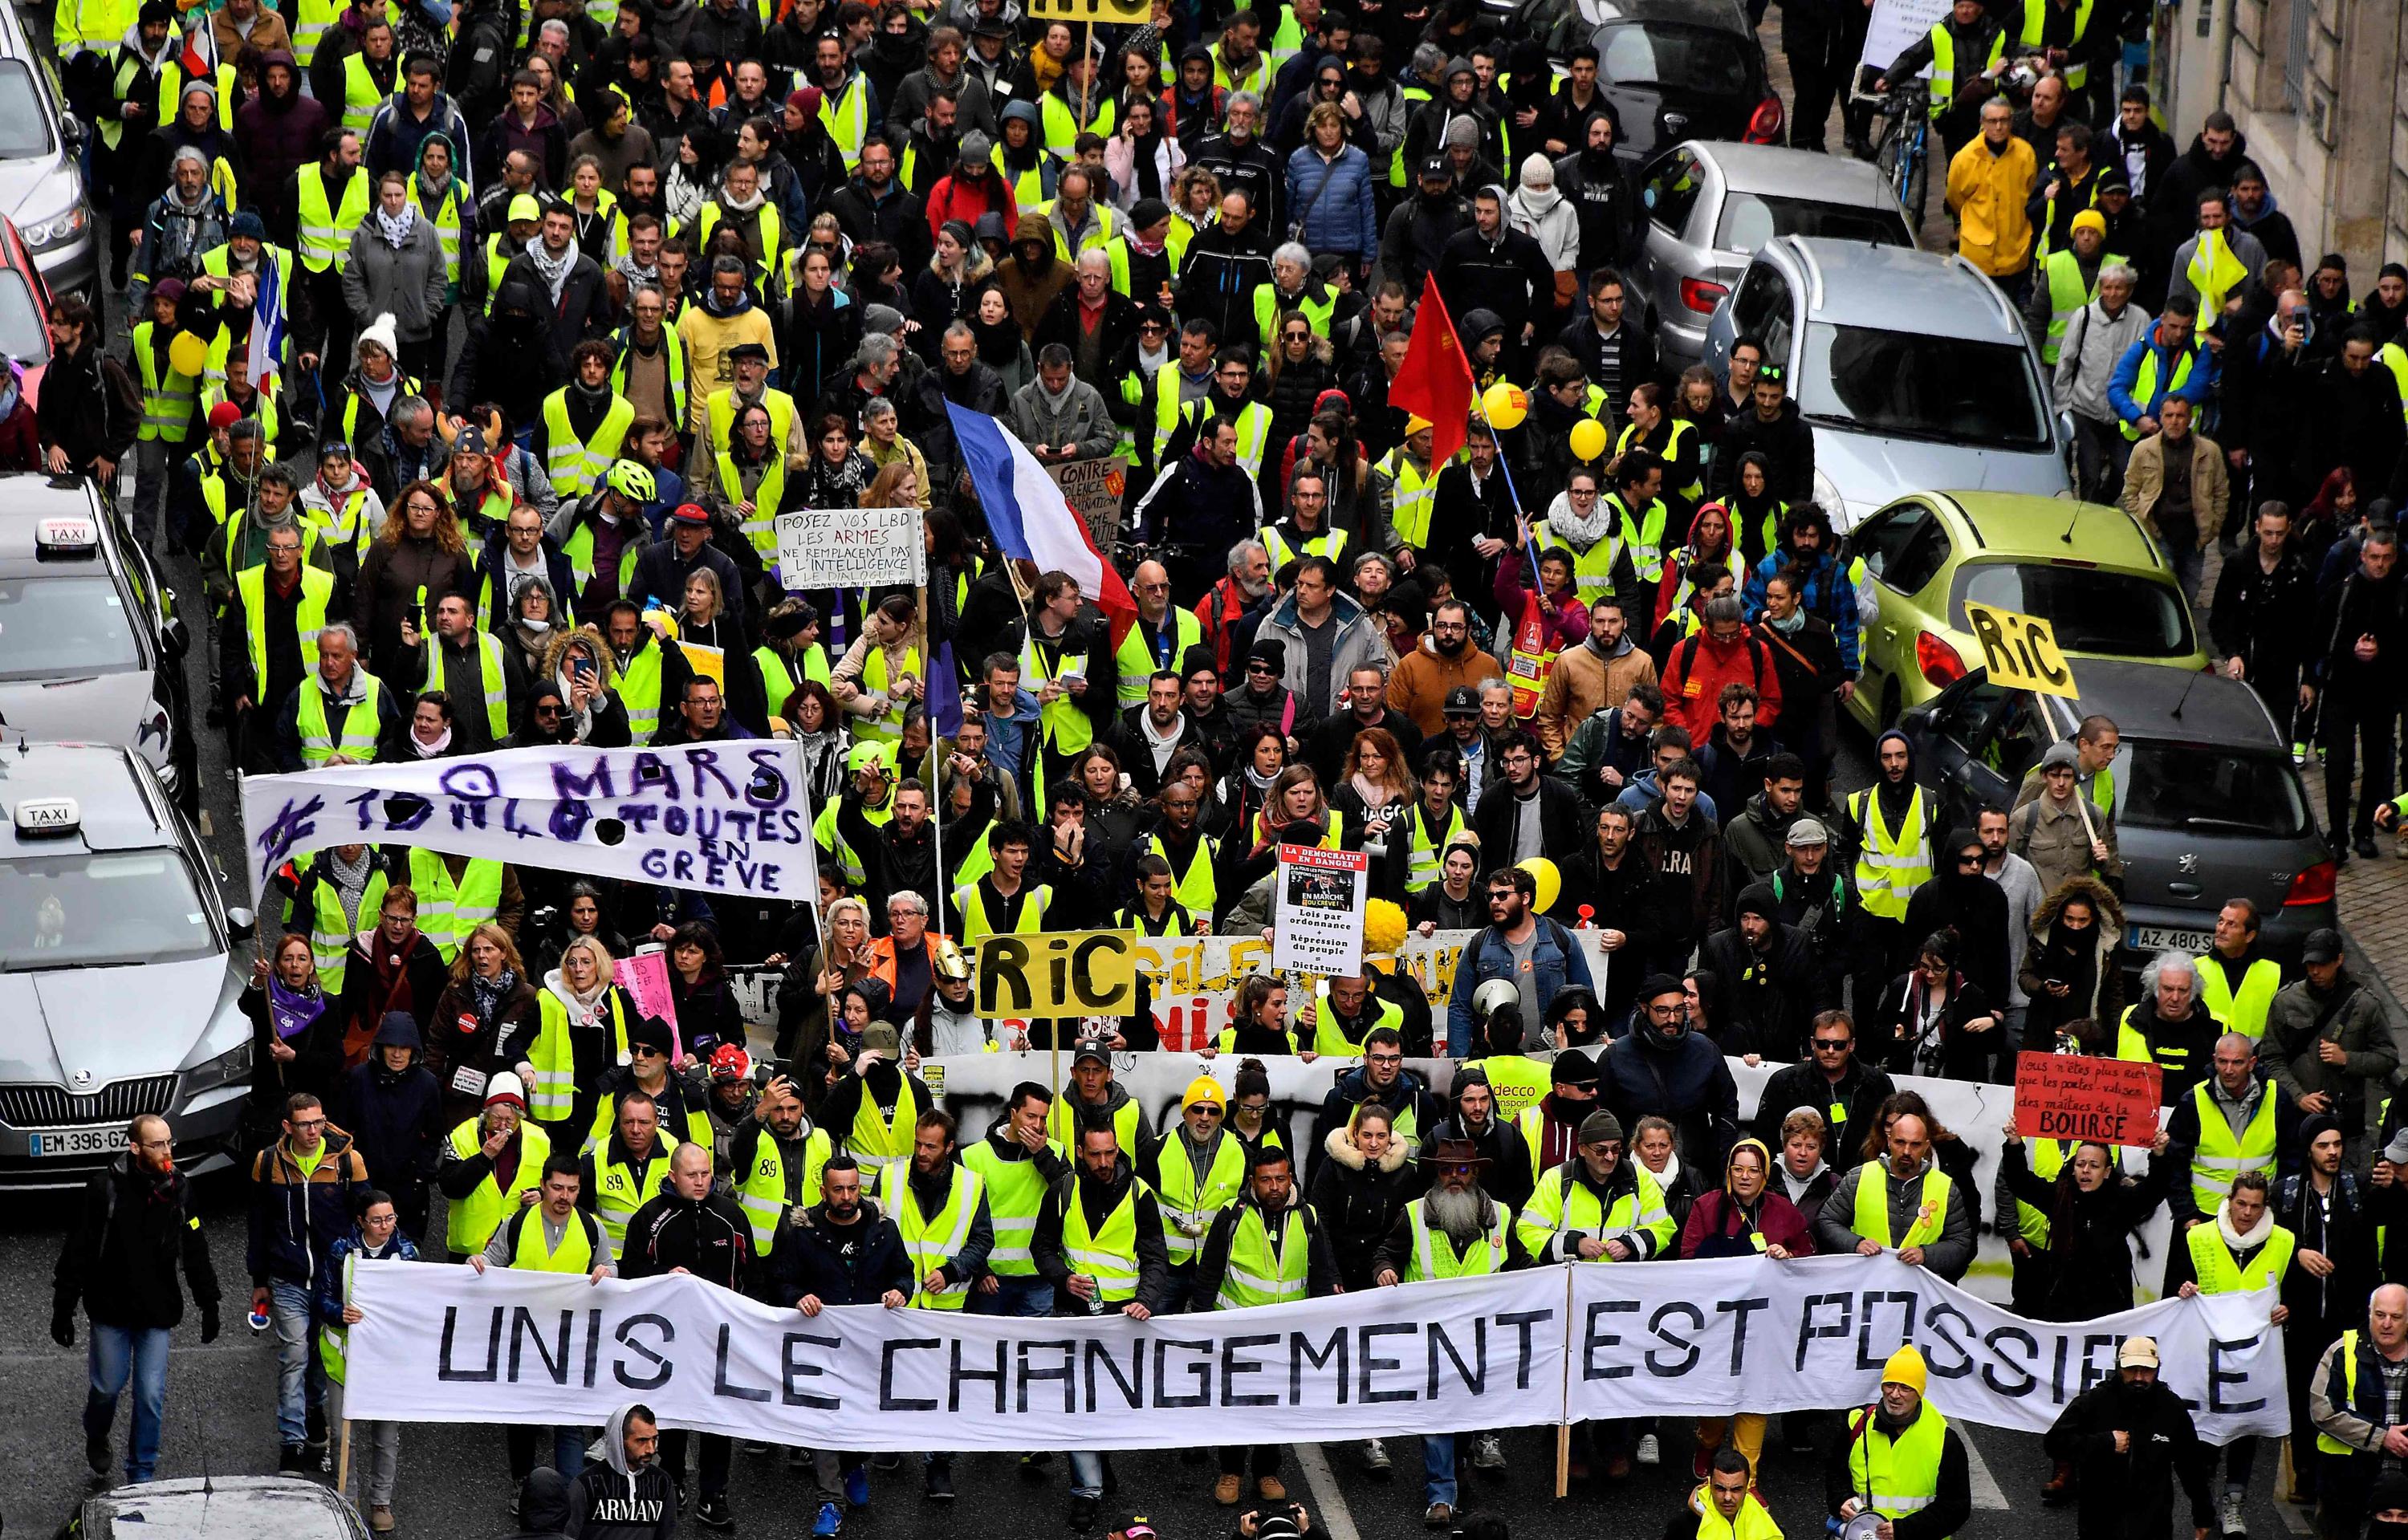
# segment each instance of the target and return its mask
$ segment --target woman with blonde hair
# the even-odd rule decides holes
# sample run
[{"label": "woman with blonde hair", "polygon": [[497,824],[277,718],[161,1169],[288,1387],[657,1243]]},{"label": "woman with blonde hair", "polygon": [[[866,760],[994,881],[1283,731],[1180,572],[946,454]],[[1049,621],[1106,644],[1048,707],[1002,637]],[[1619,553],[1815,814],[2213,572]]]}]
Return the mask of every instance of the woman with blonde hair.
[{"label": "woman with blonde hair", "polygon": [[474,1117],[481,1106],[485,1085],[494,1074],[514,1068],[528,1053],[539,1023],[539,1006],[513,938],[501,925],[487,920],[470,931],[452,961],[448,986],[437,999],[428,1028],[426,1048],[443,1083],[447,1127]]},{"label": "woman with blonde hair", "polygon": [[869,912],[863,900],[847,896],[829,904],[824,924],[824,945],[806,950],[799,962],[799,977],[807,984],[809,1004],[791,1013],[787,1027],[794,1038],[790,1049],[782,1033],[780,1049],[794,1066],[808,1103],[815,1107],[822,1098],[828,1072],[851,1064],[852,1053],[835,1035],[842,993],[850,985],[870,975],[872,968]]},{"label": "woman with blonde hair", "polygon": [[593,1119],[601,1077],[610,1069],[629,1062],[628,1031],[640,1016],[633,999],[615,980],[615,962],[608,945],[595,934],[578,934],[565,943],[558,964],[545,976],[538,1000],[538,1029],[516,1067],[529,1096],[529,1116],[551,1132],[578,1143]]},{"label": "woman with blonde hair", "polygon": [[867,508],[895,508],[922,506],[923,492],[917,469],[909,459],[897,459],[887,463],[879,468],[860,495],[860,506]]}]

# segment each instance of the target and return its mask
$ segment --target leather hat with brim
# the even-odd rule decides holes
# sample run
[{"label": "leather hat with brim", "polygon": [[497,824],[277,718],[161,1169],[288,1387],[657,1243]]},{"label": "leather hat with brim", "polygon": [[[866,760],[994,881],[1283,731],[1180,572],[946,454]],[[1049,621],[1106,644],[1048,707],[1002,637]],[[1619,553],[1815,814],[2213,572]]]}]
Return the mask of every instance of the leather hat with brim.
[{"label": "leather hat with brim", "polygon": [[1466,1139],[1440,1139],[1421,1152],[1418,1157],[1421,1162],[1434,1165],[1470,1164],[1484,1166],[1492,1163],[1489,1158],[1483,1154],[1475,1142]]}]

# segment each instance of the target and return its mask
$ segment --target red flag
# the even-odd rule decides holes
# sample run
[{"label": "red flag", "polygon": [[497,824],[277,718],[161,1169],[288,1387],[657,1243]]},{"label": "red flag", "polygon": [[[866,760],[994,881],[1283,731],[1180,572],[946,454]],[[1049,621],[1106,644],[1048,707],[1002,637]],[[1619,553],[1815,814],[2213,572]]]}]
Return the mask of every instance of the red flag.
[{"label": "red flag", "polygon": [[1405,361],[1388,389],[1388,403],[1427,420],[1433,426],[1432,464],[1445,464],[1465,444],[1467,421],[1474,392],[1473,376],[1433,276],[1427,277]]}]

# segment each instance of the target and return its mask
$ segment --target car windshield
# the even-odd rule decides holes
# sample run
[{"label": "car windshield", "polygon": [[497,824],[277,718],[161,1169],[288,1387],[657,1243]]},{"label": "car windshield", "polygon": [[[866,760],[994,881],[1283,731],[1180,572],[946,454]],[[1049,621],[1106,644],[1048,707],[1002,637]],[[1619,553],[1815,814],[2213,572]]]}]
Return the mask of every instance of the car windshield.
[{"label": "car windshield", "polygon": [[1842,206],[1733,191],[1726,193],[1714,243],[1719,249],[1751,253],[1779,235],[1799,235],[1873,245],[1904,246],[1912,244],[1899,217],[1886,209]]},{"label": "car windshield", "polygon": [[140,666],[142,661],[116,584],[104,572],[91,568],[70,576],[43,576],[0,580],[0,681],[51,680],[126,671]]},{"label": "car windshield", "polygon": [[0,860],[0,971],[22,973],[68,968],[191,961],[214,955],[218,943],[190,870],[180,854],[171,849],[94,852],[63,848],[55,852]]},{"label": "car windshield", "polygon": [[1749,84],[1746,62],[1735,36],[1714,29],[1655,21],[1625,21],[1600,29],[1594,38],[1599,52],[1599,76],[1605,83],[1622,86],[1668,86],[1693,93],[1727,95],[1745,93]]},{"label": "car windshield", "polygon": [[40,90],[24,60],[0,60],[0,159],[21,159],[50,154],[53,147],[50,125],[40,99]]},{"label": "car windshield", "polygon": [[1953,581],[1950,604],[1953,624],[1970,630],[1964,607],[1967,601],[2039,616],[2050,622],[2060,649],[2066,652],[2136,659],[2184,658],[2198,649],[2190,617],[2176,587],[2166,578],[2066,564],[1986,562],[1961,567]]},{"label": "car windshield", "polygon": [[1801,411],[1813,421],[1874,435],[1924,439],[1972,447],[2019,450],[2045,449],[2052,442],[2036,374],[2027,349],[2017,346],[1931,335],[1921,332],[1842,325],[1820,321],[1808,324],[1797,393]]},{"label": "car windshield", "polygon": [[2308,811],[2297,775],[2283,755],[2270,748],[2264,751],[2237,750],[2229,744],[2126,739],[2129,761],[2115,771],[2121,801],[2116,815],[2118,825],[2195,833],[2219,830],[2281,838],[2297,837],[2308,832]]},{"label": "car windshield", "polygon": [[0,268],[0,350],[21,366],[46,364],[50,360],[49,335],[32,292],[22,274],[13,269]]}]

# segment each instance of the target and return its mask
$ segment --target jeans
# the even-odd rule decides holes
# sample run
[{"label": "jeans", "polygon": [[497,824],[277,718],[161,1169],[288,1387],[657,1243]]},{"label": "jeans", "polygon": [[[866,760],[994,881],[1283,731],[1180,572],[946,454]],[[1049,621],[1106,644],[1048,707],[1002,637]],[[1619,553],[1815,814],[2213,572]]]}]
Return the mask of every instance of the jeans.
[{"label": "jeans", "polygon": [[507,1458],[514,1489],[534,1469],[538,1438],[549,1433],[552,1447],[552,1466],[566,1480],[571,1480],[582,1470],[591,1430],[566,1425],[547,1429],[538,1425],[513,1424],[504,1430]]},{"label": "jeans", "polygon": [[1099,1499],[1103,1492],[1103,1456],[1096,1450],[1071,1451],[1068,1456],[1071,1473],[1071,1496]]},{"label": "jeans", "polygon": [[2080,495],[2086,501],[2114,505],[2119,500],[2124,468],[2130,448],[2114,421],[2101,421],[2075,412],[2073,416],[2075,459]]},{"label": "jeans", "polygon": [[317,1349],[317,1329],[309,1288],[301,1283],[275,1280],[270,1282],[272,1329],[278,1343],[279,1386],[277,1425],[280,1444],[298,1447],[307,1441],[306,1408],[323,1408],[326,1383]]},{"label": "jeans", "polygon": [[1040,1276],[995,1275],[998,1287],[992,1295],[973,1287],[966,1307],[970,1314],[1015,1319],[1034,1319],[1051,1316],[1056,1293],[1052,1284]]},{"label": "jeans", "polygon": [[[359,1476],[360,1503],[364,1507],[391,1506],[397,1473],[400,1423],[396,1421],[362,1421],[352,1429],[352,1447]],[[329,1380],[326,1391],[327,1419],[334,1436],[338,1437],[343,1419],[344,1383]]]},{"label": "jeans", "polygon": [[1456,1435],[1431,1433],[1423,1436],[1426,1505],[1443,1504],[1452,1508],[1456,1503],[1457,1491],[1456,1470]]},{"label": "jeans", "polygon": [[[2353,836],[2372,837],[2373,808],[2392,796],[2394,710],[2386,705],[2328,697],[2323,704],[2328,833],[2335,842]],[[2366,770],[2353,823],[2351,797],[2356,755],[2362,747]]]},{"label": "jeans", "polygon": [[87,1437],[106,1439],[112,1429],[119,1397],[131,1382],[135,1394],[124,1469],[128,1483],[147,1482],[154,1476],[162,1427],[170,1335],[166,1329],[122,1327],[92,1321],[88,1348],[90,1387],[83,1420]]},{"label": "jeans", "polygon": [[2184,532],[2163,542],[2171,567],[2186,599],[2196,607],[2203,574],[2204,553],[2198,546],[2195,534]]}]

